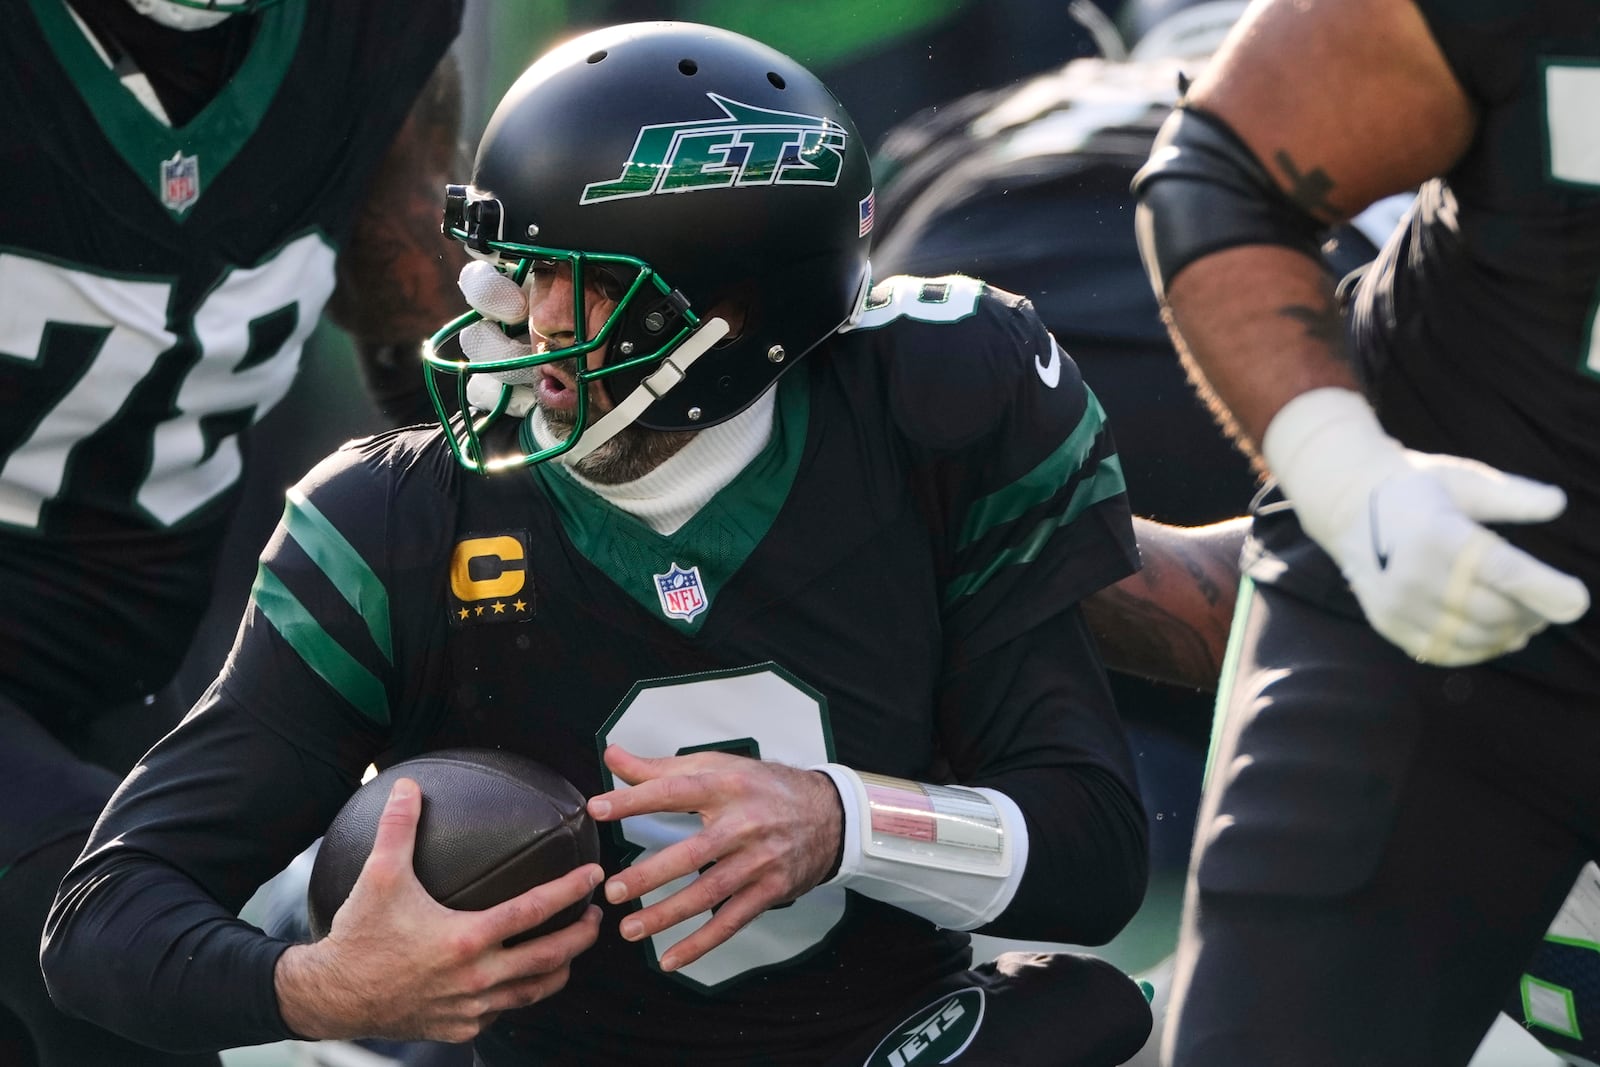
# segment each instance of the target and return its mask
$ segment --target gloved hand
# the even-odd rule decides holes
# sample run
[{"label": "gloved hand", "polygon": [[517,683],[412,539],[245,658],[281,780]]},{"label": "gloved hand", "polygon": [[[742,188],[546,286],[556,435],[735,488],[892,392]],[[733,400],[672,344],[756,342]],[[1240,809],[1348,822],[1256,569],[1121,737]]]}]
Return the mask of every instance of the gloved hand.
[{"label": "gloved hand", "polygon": [[[484,318],[462,330],[458,338],[462,353],[471,363],[520,357],[531,354],[531,342],[524,325],[528,317],[528,303],[522,287],[485,260],[472,260],[463,267],[458,279],[458,285],[470,306]],[[468,399],[477,408],[488,411],[497,403],[500,392],[489,378],[512,387],[537,382],[538,369],[526,368],[472,377],[467,384]],[[521,416],[532,403],[532,397],[514,394],[509,414]],[[502,325],[524,328],[508,334]]]},{"label": "gloved hand", "polygon": [[1299,395],[1278,411],[1262,438],[1262,455],[1295,510],[1303,528],[1338,564],[1374,629],[1420,662],[1450,667],[1478,663],[1518,649],[1552,623],[1572,623],[1589,609],[1586,585],[1513,546],[1481,524],[1546,522],[1562,514],[1567,500],[1560,488],[1506,473],[1471,459],[1409,451],[1383,431],[1365,398],[1350,389],[1320,388]]}]

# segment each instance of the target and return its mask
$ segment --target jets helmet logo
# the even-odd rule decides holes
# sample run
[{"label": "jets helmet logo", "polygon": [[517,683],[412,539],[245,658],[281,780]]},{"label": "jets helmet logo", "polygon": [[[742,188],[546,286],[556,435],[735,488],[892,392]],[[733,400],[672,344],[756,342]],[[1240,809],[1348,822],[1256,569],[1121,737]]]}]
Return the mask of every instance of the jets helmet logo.
[{"label": "jets helmet logo", "polygon": [[642,126],[619,178],[586,184],[579,203],[587,205],[623,198],[724,188],[767,185],[838,185],[850,136],[842,125],[827,118],[761,108],[710,93],[706,96],[723,114],[716,118]]}]

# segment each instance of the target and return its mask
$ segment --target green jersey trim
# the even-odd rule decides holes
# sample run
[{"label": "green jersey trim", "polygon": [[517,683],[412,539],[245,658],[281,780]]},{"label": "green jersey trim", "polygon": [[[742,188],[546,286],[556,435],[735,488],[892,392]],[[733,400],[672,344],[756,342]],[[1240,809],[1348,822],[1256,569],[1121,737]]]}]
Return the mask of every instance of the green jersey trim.
[{"label": "green jersey trim", "polygon": [[967,514],[957,545],[958,549],[966,549],[998,526],[1011,522],[1047,501],[1076,475],[1093,449],[1107,417],[1095,394],[1086,388],[1085,411],[1071,433],[1053,452],[1034,468],[1010,484],[975,502]]},{"label": "green jersey trim", "polygon": [[564,529],[576,549],[649,612],[661,612],[654,576],[676,565],[682,570],[697,567],[709,606],[691,619],[675,619],[689,634],[697,633],[715,606],[716,592],[725,586],[767,534],[789,494],[800,465],[809,421],[809,381],[804,364],[780,378],[771,439],[761,453],[674,534],[664,535],[578,484],[561,463],[546,463],[530,468],[552,501]]},{"label": "green jersey trim", "polygon": [[[181,217],[254,134],[293,61],[305,20],[305,0],[289,0],[264,9],[256,16],[260,21],[248,55],[230,81],[196,117],[181,128],[170,127],[158,120],[129,92],[96,51],[61,0],[29,0],[42,31],[89,109],[94,113],[105,136],[144,185],[174,218]],[[193,161],[195,189],[193,197],[174,206],[165,195],[164,164]]]},{"label": "green jersey trim", "polygon": [[252,601],[276,630],[309,667],[365,717],[380,725],[389,725],[388,700],[382,683],[334,640],[292,592],[265,566],[260,566],[252,593]]},{"label": "green jersey trim", "polygon": [[1034,560],[1055,530],[1070,524],[1093,505],[1126,492],[1126,484],[1119,457],[1114,455],[1102,460],[1090,475],[1080,480],[1072,493],[1062,514],[1056,518],[1047,518],[1037,524],[1022,542],[997,554],[984,569],[956,576],[946,588],[942,603],[947,608],[962,597],[973,594],[1005,567],[1030,563]]},{"label": "green jersey trim", "polygon": [[394,662],[388,593],[382,582],[360,554],[337,529],[297,487],[287,491],[283,522],[287,532],[322,572],[345,600],[365,622],[375,643],[390,664]]}]

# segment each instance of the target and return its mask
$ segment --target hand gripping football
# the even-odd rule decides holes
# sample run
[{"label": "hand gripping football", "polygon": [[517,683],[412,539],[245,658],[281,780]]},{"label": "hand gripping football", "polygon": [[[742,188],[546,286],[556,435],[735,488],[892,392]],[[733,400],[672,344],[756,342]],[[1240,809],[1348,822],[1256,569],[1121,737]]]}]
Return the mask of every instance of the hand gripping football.
[{"label": "hand gripping football", "polygon": [[[335,913],[348,896],[374,844],[379,819],[395,779],[406,776],[420,785],[422,805],[412,861],[418,880],[439,903],[456,910],[483,910],[599,858],[598,833],[581,793],[563,777],[528,757],[491,749],[454,749],[433,752],[393,765],[367,782],[353,795],[330,824],[314,862],[308,888],[309,925],[314,938],[326,937]],[[578,918],[588,904],[584,899],[512,941],[519,941],[556,930]]]}]

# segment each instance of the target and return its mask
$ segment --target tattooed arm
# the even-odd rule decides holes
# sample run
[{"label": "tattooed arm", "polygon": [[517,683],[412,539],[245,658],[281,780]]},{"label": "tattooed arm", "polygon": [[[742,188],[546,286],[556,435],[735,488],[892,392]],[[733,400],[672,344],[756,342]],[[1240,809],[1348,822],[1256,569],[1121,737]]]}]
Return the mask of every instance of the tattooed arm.
[{"label": "tattooed arm", "polygon": [[[1226,45],[1192,86],[1185,105],[1221,120],[1243,141],[1292,208],[1325,225],[1347,219],[1383,196],[1411,189],[1448,169],[1472,141],[1476,115],[1418,10],[1409,0],[1269,0],[1253,5]],[[1187,365],[1214,409],[1247,450],[1253,450],[1276,411],[1302,392],[1327,385],[1360,390],[1345,354],[1332,280],[1314,256],[1282,244],[1243,244],[1197,257],[1165,281],[1167,312]],[[1255,190],[1265,208],[1268,192]]]},{"label": "tattooed arm", "polygon": [[458,243],[444,238],[440,231],[443,186],[464,169],[459,134],[462,107],[460,76],[453,56],[447,55],[421,94],[383,162],[379,165],[351,240],[339,256],[336,289],[328,308],[329,317],[353,336],[369,394],[389,423],[399,425],[433,418],[423,385],[418,344],[463,308],[455,282],[464,260]]},{"label": "tattooed arm", "polygon": [[1249,521],[1242,517],[1207,526],[1191,528],[1168,526],[1143,519],[1134,520],[1143,562],[1141,571],[1085,600],[1084,613],[1108,666],[1122,672],[1207,691],[1216,687],[1238,586],[1240,552]]},{"label": "tattooed arm", "polygon": [[[1475,664],[1520,648],[1549,625],[1573,622],[1590,610],[1585,583],[1508,544],[1487,527],[1494,522],[1548,522],[1566,507],[1561,490],[1462,459],[1410,451],[1382,425],[1345,355],[1346,338],[1314,236],[1325,224],[1348,217],[1379,198],[1446,175],[1474,141],[1477,112],[1412,0],[1258,0],[1249,9],[1164,130],[1139,180],[1138,239],[1187,363],[1239,439],[1275,477],[1303,532],[1332,558],[1374,630],[1419,662],[1448,666]],[[1400,263],[1396,314],[1405,316],[1409,292],[1429,293],[1432,273]]]}]

